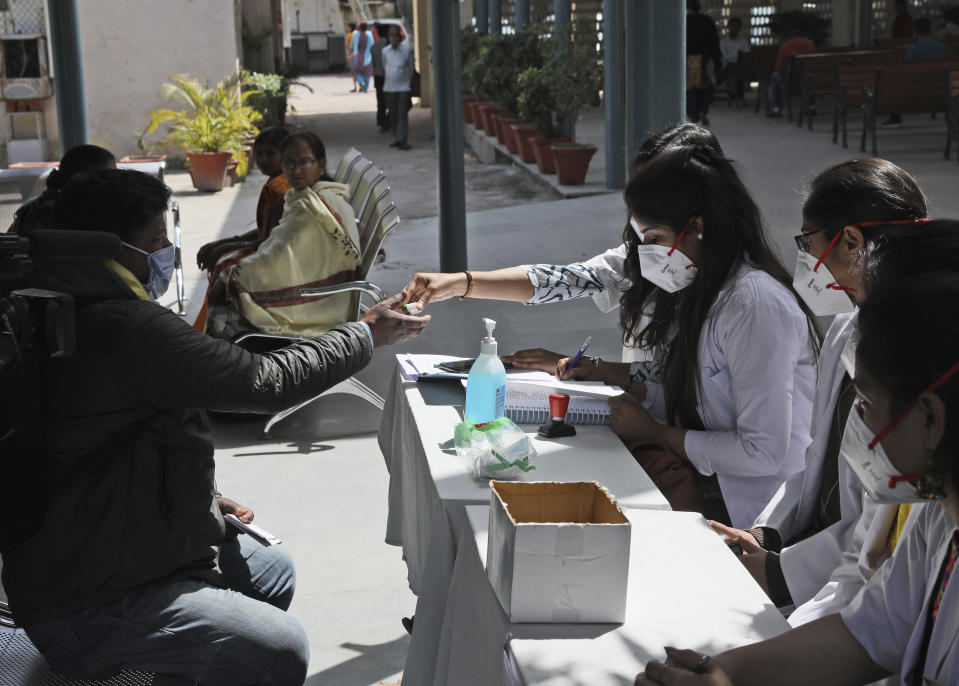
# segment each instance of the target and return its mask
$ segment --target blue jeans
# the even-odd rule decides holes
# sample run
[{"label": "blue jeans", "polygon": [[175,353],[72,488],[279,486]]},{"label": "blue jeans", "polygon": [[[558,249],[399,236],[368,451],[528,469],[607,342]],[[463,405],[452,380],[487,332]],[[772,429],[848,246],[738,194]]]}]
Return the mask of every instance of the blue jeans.
[{"label": "blue jeans", "polygon": [[769,90],[769,106],[772,111],[776,112],[780,112],[782,107],[782,98],[781,94],[782,88],[782,75],[778,72],[773,72],[770,77]]},{"label": "blue jeans", "polygon": [[54,670],[74,678],[106,679],[125,668],[181,677],[208,686],[257,684],[301,686],[305,680],[309,659],[308,640],[299,622],[286,612],[295,588],[295,573],[291,557],[279,546],[265,547],[246,535],[228,538],[220,550],[220,566],[227,588],[217,588],[203,581],[189,579],[135,593],[118,600],[48,622],[25,628],[27,634]]}]

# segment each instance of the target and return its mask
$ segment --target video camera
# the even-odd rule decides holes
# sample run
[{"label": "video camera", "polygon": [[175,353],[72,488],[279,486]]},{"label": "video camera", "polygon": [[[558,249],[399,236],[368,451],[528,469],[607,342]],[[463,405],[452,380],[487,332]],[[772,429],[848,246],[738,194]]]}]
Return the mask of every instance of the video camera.
[{"label": "video camera", "polygon": [[19,366],[27,353],[34,352],[43,356],[66,357],[73,355],[75,344],[75,316],[74,301],[72,295],[33,288],[23,288],[37,261],[100,260],[114,258],[121,248],[120,238],[112,233],[86,231],[36,230],[25,236],[13,234],[0,234],[0,383]]}]

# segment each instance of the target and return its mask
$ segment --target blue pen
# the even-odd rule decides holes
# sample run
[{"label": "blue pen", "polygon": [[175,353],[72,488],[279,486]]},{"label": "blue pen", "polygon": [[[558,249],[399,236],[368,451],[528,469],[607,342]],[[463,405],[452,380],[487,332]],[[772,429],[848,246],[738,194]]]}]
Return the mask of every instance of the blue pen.
[{"label": "blue pen", "polygon": [[591,341],[591,336],[588,336],[584,343],[568,365],[566,369],[567,373],[577,365],[583,356]]}]

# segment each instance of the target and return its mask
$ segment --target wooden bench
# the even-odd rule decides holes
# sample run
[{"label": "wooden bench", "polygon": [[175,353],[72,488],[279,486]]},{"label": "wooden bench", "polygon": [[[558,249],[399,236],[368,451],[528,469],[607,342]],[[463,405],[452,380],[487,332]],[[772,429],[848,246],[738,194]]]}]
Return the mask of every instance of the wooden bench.
[{"label": "wooden bench", "polygon": [[801,126],[805,120],[809,131],[813,126],[813,118],[817,109],[817,101],[835,94],[835,65],[881,64],[903,62],[906,53],[898,51],[863,51],[845,48],[836,51],[798,55],[792,58],[792,72],[794,81],[798,82],[800,90],[800,108],[796,126]]},{"label": "wooden bench", "polygon": [[[865,153],[867,136],[871,138],[871,155],[878,156],[877,133],[877,122],[880,115],[886,114],[947,112],[950,96],[951,80],[950,71],[959,69],[959,58],[942,60],[906,62],[899,64],[838,66],[836,80],[837,102],[837,117],[841,117],[845,143],[845,115],[850,107],[860,106],[863,113],[863,127],[860,150]],[[873,85],[869,85],[869,69],[874,69]]]},{"label": "wooden bench", "polygon": [[[900,49],[904,52],[912,45],[917,42],[918,38],[896,39],[882,39],[877,42],[878,49],[883,50]],[[932,38],[944,44],[946,47],[950,56],[959,54],[959,37],[951,36],[932,36]]]},{"label": "wooden bench", "polygon": [[[946,113],[946,137],[945,158],[949,160],[953,139],[957,140],[957,147],[959,147],[959,69],[950,69],[947,73],[947,93],[948,99]],[[959,153],[957,153],[957,162],[959,162]]]},{"label": "wooden bench", "polygon": [[[847,148],[847,126],[848,110],[852,108],[862,110],[866,100],[866,93],[877,90],[880,71],[875,65],[846,65],[834,64],[834,77],[833,96],[835,105],[833,115],[833,133],[832,142],[837,144],[838,134],[841,127],[842,135],[842,146]],[[865,146],[866,127],[863,127],[861,149]]]}]

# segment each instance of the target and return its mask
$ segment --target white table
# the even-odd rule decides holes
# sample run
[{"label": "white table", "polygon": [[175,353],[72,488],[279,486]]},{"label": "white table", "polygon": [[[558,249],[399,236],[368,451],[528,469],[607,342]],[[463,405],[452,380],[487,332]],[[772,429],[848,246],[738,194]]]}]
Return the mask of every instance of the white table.
[{"label": "white table", "polygon": [[[411,590],[419,596],[414,633],[404,678],[411,684],[430,683],[416,676],[420,671],[431,672],[435,661],[459,536],[466,525],[466,506],[489,503],[489,486],[472,479],[467,463],[452,451],[453,427],[461,421],[461,408],[452,403],[463,403],[463,390],[460,382],[424,381],[417,383],[403,380],[398,371],[391,384],[379,433],[379,443],[390,472],[389,507],[386,542],[403,547]],[[555,440],[533,439],[538,454],[534,462],[536,469],[528,474],[528,481],[597,481],[610,490],[623,507],[669,510],[669,504],[615,435],[605,426],[580,426],[576,436]]]},{"label": "white table", "polygon": [[[664,645],[692,649],[709,654],[776,636],[789,628],[786,621],[737,559],[699,514],[682,512],[627,511],[632,527],[626,623],[597,633],[596,626],[557,625],[557,638],[543,641],[542,625],[511,625],[506,660],[507,682],[511,686],[607,686],[629,684],[650,659],[665,660]],[[471,510],[469,518],[480,557],[485,560],[485,529],[488,513]],[[461,666],[466,658],[459,649],[454,629],[448,663],[450,673],[462,674]],[[479,615],[450,618],[449,625],[459,627],[492,614],[488,611]],[[458,598],[480,592],[476,575],[470,588],[457,588]],[[460,583],[455,575],[450,592]],[[472,631],[481,632],[485,627],[476,625]],[[469,682],[450,679],[450,684]]]}]

